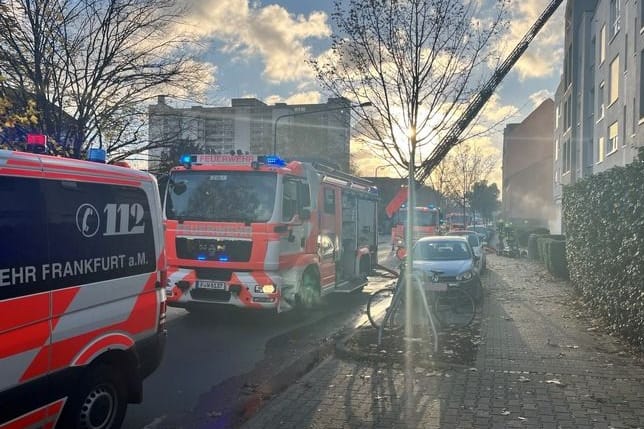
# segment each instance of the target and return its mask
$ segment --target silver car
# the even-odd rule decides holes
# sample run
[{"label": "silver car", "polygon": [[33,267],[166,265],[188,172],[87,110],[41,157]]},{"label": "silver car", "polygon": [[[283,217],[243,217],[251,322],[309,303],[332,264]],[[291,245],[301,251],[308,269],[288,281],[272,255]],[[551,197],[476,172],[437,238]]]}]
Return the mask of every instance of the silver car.
[{"label": "silver car", "polygon": [[449,233],[449,236],[454,236],[465,237],[472,248],[474,255],[478,257],[477,263],[477,267],[480,273],[484,272],[486,268],[486,255],[485,250],[479,236],[476,232],[467,230],[461,231],[453,231]]}]

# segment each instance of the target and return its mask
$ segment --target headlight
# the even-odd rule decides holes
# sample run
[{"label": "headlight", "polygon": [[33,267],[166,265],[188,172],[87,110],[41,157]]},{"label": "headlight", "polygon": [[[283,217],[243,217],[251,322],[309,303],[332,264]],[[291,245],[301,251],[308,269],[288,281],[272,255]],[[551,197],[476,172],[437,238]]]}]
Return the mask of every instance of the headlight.
[{"label": "headlight", "polygon": [[468,271],[458,275],[456,278],[459,281],[465,280],[466,281],[471,279],[472,277],[472,272],[470,271]]},{"label": "headlight", "polygon": [[271,284],[268,284],[264,285],[256,285],[255,288],[255,292],[258,293],[270,294],[275,293],[276,289],[275,285]]}]

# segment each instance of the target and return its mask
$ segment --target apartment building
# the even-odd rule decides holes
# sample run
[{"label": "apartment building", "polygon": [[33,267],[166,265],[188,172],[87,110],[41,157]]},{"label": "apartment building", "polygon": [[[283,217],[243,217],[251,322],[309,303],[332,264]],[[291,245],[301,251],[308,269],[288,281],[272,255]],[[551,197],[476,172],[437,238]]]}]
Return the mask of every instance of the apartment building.
[{"label": "apartment building", "polygon": [[502,212],[503,218],[515,221],[529,221],[535,225],[548,226],[554,215],[553,194],[551,179],[553,172],[553,140],[555,109],[553,99],[546,99],[520,123],[514,124],[508,124],[504,130],[503,141],[502,184]]},{"label": "apartment building", "polygon": [[644,0],[568,0],[565,13],[564,69],[561,81],[555,95],[555,134],[554,143],[553,196],[557,209],[560,214],[563,186],[593,174],[630,163],[637,155],[638,148],[644,144],[644,100],[642,80],[642,69],[644,65]]},{"label": "apartment building", "polygon": [[148,112],[149,136],[152,143],[156,143],[162,147],[150,151],[149,158],[150,169],[153,170],[157,161],[168,146],[184,144],[193,147],[197,146],[208,152],[226,152],[237,150],[258,154],[268,154],[276,151],[279,156],[331,162],[344,169],[349,168],[350,104],[348,100],[339,98],[329,98],[326,103],[289,105],[284,103],[269,105],[255,98],[242,98],[232,99],[230,107],[210,107],[194,106],[187,108],[178,108],[170,106],[166,101],[165,96],[158,96],[157,104],[149,106]]}]

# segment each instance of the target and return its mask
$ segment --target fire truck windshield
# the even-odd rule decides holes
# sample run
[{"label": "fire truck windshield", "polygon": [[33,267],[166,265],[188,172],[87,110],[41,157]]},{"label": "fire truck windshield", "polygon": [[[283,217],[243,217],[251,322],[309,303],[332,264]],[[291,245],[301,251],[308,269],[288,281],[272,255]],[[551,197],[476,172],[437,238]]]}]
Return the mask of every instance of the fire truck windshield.
[{"label": "fire truck windshield", "polygon": [[[415,220],[416,226],[435,226],[439,223],[438,214],[436,211],[424,211],[416,210],[416,218]],[[405,225],[407,220],[407,210],[400,210],[399,215],[399,220],[400,224]]]},{"label": "fire truck windshield", "polygon": [[233,171],[180,171],[172,174],[166,194],[166,215],[168,219],[194,221],[240,222],[248,223],[269,221],[273,213],[277,178],[275,173],[265,172]]}]

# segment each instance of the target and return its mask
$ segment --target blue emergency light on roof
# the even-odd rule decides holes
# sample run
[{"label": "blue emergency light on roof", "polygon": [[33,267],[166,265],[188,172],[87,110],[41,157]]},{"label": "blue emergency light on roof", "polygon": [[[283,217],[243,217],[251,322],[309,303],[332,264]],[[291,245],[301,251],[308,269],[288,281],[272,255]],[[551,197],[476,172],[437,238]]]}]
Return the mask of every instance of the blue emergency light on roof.
[{"label": "blue emergency light on roof", "polygon": [[432,204],[429,204],[428,207],[429,209],[433,209],[436,207]]},{"label": "blue emergency light on roof", "polygon": [[182,165],[186,168],[191,168],[192,164],[192,163],[196,162],[196,156],[194,155],[189,154],[185,154],[181,156],[179,161],[181,165]]},{"label": "blue emergency light on roof", "polygon": [[271,156],[266,156],[264,162],[268,165],[277,166],[281,167],[286,166],[286,161],[278,157],[279,156],[269,155]]},{"label": "blue emergency light on roof", "polygon": [[104,163],[106,162],[106,152],[104,149],[96,148],[90,148],[89,151],[88,156],[88,160],[93,162]]}]

